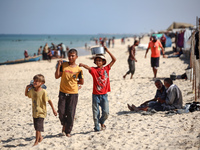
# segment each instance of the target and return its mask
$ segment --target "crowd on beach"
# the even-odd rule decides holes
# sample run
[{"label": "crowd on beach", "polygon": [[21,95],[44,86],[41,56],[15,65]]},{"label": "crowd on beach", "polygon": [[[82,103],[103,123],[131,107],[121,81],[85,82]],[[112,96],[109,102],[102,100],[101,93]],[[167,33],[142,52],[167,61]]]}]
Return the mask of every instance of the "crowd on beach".
[{"label": "crowd on beach", "polygon": [[69,49],[68,45],[66,48],[65,44],[61,43],[57,45],[53,43],[51,43],[51,47],[50,45],[49,47],[47,42],[43,48],[42,50],[42,46],[39,47],[37,55],[43,54],[42,55],[43,60],[47,60],[51,61],[51,59],[56,58],[66,58],[66,53]]},{"label": "crowd on beach", "polygon": [[[112,45],[114,48],[114,36],[112,39],[102,38],[99,39],[101,45],[109,55],[112,61],[108,63],[103,53],[94,55],[94,62],[97,67],[91,67],[83,63],[75,64],[78,57],[78,53],[76,49],[70,49],[62,43],[56,45],[52,43],[50,48],[46,42],[43,51],[41,46],[38,50],[38,55],[42,54],[44,60],[48,60],[54,57],[57,58],[64,58],[68,55],[68,61],[59,60],[56,68],[55,75],[56,79],[61,79],[60,84],[58,110],[59,119],[62,126],[61,135],[70,137],[74,122],[74,118],[76,110],[76,106],[78,101],[78,91],[84,83],[84,79],[82,67],[90,73],[93,79],[92,102],[92,107],[94,127],[94,131],[98,132],[106,129],[105,121],[108,119],[109,113],[109,102],[107,93],[111,91],[109,75],[110,70],[116,61],[115,56],[108,50],[112,40]],[[150,36],[150,40],[144,56],[146,59],[149,49],[151,52],[151,65],[154,77],[155,85],[157,90],[154,98],[143,103],[137,107],[133,104],[131,105],[127,104],[129,110],[132,111],[149,111],[147,110],[164,111],[183,109],[183,102],[182,93],[178,86],[173,83],[173,79],[169,78],[165,78],[163,82],[157,78],[157,74],[159,65],[159,59],[161,54],[166,59],[165,50],[166,38],[164,34],[159,40],[156,36]],[[33,77],[34,81],[32,85],[27,85],[25,91],[25,95],[32,99],[32,108],[34,125],[36,132],[36,139],[34,145],[36,145],[43,140],[41,133],[44,130],[43,123],[46,116],[46,102],[48,101],[55,116],[58,116],[52,103],[49,99],[46,90],[41,87],[45,82],[45,76],[38,74]],[[123,77],[125,80],[127,75],[131,74],[130,80],[132,79],[135,71],[135,63],[137,62],[136,55],[136,48],[139,44],[142,37],[138,40],[134,37],[135,41],[128,49],[129,54],[128,59],[129,70],[125,74]],[[125,38],[121,38],[121,44],[124,44]],[[177,48],[181,49],[182,47],[177,44]],[[98,40],[96,39],[96,43],[98,46]]]},{"label": "crowd on beach", "polygon": [[105,37],[101,38],[103,37],[99,37],[99,39],[95,38],[94,39],[96,45],[103,45],[101,46],[106,45],[106,47],[110,48],[112,44],[112,48],[114,48],[115,41],[115,37],[109,38]]},{"label": "crowd on beach", "polygon": [[[50,47],[47,42],[45,45],[46,46],[40,46],[38,49],[37,53],[38,54],[34,53],[34,56],[42,55],[42,60],[47,60],[51,61],[51,59],[58,58],[66,58],[66,53],[69,49],[69,47],[67,46],[64,45],[66,44],[61,43],[57,45],[56,45],[53,43],[52,42]],[[26,50],[24,50],[24,58],[28,58],[29,56],[28,51]]]},{"label": "crowd on beach", "polygon": [[[67,46],[63,43],[57,44],[57,45],[52,42],[50,46],[46,42],[44,46],[40,46],[38,49],[37,54],[35,52],[33,56],[36,57],[34,56],[42,55],[42,60],[47,60],[51,61],[51,59],[60,58],[66,58],[66,55],[69,50],[69,47]],[[109,48],[110,48],[112,44],[112,47],[114,47],[114,43],[115,37],[110,38],[104,37],[99,37],[99,39],[95,38],[91,40],[94,40],[96,45],[105,45]],[[28,50],[24,50],[24,58],[28,58],[30,57],[28,53]],[[85,48],[86,50],[90,50],[90,46],[89,48],[86,42],[85,44]]]}]

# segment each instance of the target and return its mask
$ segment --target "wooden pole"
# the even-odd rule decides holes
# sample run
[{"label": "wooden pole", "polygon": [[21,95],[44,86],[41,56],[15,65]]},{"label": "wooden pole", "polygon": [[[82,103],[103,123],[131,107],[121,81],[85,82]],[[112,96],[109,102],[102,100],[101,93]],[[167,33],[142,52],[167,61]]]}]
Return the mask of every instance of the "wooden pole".
[{"label": "wooden pole", "polygon": [[194,80],[194,84],[195,98],[195,103],[197,101],[197,97],[196,94],[197,96],[196,91],[196,66],[195,64],[193,71],[194,69],[193,75],[194,73],[193,78],[194,76],[193,82]]},{"label": "wooden pole", "polygon": [[[199,78],[198,83],[198,99],[200,96],[200,77],[198,75],[198,80]],[[199,66],[198,70],[199,72],[198,72],[200,76],[200,59],[199,60],[199,64],[198,68]],[[199,30],[198,30],[200,33],[200,18],[197,20],[199,21],[198,26],[199,24],[198,28],[199,26]],[[200,40],[199,42],[198,48],[199,50],[199,55],[200,53]],[[200,38],[200,34],[199,32],[199,40]]]}]

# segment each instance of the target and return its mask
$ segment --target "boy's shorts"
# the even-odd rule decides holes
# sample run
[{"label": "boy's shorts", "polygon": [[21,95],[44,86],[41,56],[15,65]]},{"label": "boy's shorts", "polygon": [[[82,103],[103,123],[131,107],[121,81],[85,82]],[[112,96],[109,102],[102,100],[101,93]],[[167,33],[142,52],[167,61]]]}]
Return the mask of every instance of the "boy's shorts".
[{"label": "boy's shorts", "polygon": [[34,126],[35,130],[38,131],[43,132],[44,130],[43,124],[44,120],[44,118],[33,118]]}]

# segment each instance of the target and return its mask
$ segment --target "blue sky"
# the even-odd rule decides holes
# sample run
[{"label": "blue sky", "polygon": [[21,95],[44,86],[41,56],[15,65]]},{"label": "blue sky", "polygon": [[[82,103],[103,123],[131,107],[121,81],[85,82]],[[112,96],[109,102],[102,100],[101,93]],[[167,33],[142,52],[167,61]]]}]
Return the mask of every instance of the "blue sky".
[{"label": "blue sky", "polygon": [[173,21],[180,22],[190,23],[194,25],[196,24],[196,16],[200,17],[200,0],[136,0],[72,0],[4,0],[0,0],[0,34],[88,34],[109,33],[111,34],[115,33],[124,34],[146,33],[152,31],[165,30]]}]

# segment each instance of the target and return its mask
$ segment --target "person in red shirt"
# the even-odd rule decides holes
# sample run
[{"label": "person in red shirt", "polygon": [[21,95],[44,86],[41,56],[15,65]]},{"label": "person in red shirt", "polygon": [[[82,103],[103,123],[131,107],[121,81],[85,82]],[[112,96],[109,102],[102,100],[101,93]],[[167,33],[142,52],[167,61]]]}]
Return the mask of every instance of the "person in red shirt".
[{"label": "person in red shirt", "polygon": [[[110,86],[109,75],[109,71],[113,65],[115,63],[116,59],[104,45],[104,47],[105,51],[110,55],[111,59],[112,59],[110,63],[104,67],[105,63],[106,65],[106,60],[104,55],[102,54],[96,54],[95,58],[94,59],[94,63],[98,66],[96,67],[90,67],[82,63],[79,64],[80,67],[83,67],[89,71],[93,78],[93,84],[92,103],[93,116],[94,124],[94,130],[96,131],[100,131],[100,129],[99,122],[101,125],[101,130],[104,130],[106,127],[104,123],[108,117],[109,113],[109,107],[108,96],[107,92],[109,92],[111,91]],[[101,108],[102,114],[100,118],[100,114],[99,105]]]},{"label": "person in red shirt", "polygon": [[151,49],[151,66],[153,70],[154,75],[154,79],[156,79],[157,73],[157,68],[159,67],[159,63],[160,53],[159,46],[162,50],[163,58],[166,58],[164,52],[164,50],[161,43],[159,42],[161,41],[158,41],[156,36],[152,36],[153,40],[152,38],[152,41],[150,41],[147,49],[145,55],[145,59],[147,55],[149,49]]},{"label": "person in red shirt", "polygon": [[164,49],[165,49],[166,43],[166,38],[164,34],[163,34],[161,38],[160,37],[160,41]]},{"label": "person in red shirt", "polygon": [[27,58],[29,57],[28,52],[27,50],[24,50],[24,57]]}]

